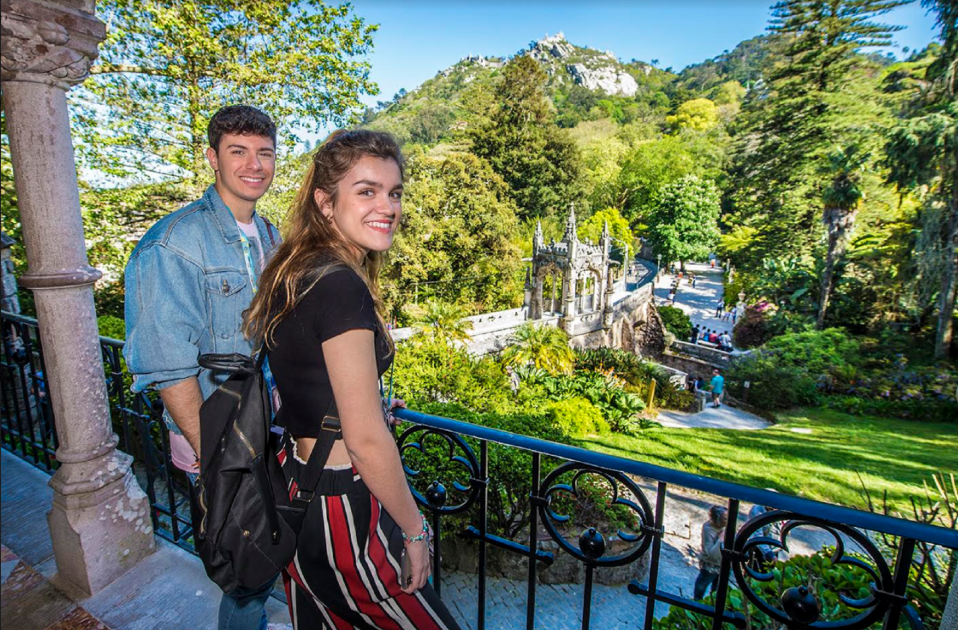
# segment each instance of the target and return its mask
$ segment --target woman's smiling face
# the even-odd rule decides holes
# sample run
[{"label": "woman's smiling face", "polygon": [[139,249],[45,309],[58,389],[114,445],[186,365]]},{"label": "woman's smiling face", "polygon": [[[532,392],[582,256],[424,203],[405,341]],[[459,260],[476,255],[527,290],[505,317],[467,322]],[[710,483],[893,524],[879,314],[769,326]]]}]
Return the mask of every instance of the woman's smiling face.
[{"label": "woman's smiling face", "polygon": [[335,203],[322,191],[317,190],[314,194],[318,206],[340,235],[356,252],[360,262],[370,251],[383,252],[390,248],[402,214],[401,202],[403,187],[399,166],[394,160],[365,156],[354,165],[337,185],[337,193]]}]

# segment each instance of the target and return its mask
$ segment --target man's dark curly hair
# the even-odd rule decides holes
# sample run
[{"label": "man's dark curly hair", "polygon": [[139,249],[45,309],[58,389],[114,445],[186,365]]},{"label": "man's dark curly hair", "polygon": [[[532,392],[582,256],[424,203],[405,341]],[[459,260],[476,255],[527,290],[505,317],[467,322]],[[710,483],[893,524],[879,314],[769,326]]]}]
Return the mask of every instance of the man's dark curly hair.
[{"label": "man's dark curly hair", "polygon": [[277,135],[276,125],[266,113],[254,107],[245,105],[234,105],[224,107],[218,110],[211,119],[208,126],[208,138],[210,147],[217,151],[220,141],[225,134],[266,136],[272,140],[275,148]]}]

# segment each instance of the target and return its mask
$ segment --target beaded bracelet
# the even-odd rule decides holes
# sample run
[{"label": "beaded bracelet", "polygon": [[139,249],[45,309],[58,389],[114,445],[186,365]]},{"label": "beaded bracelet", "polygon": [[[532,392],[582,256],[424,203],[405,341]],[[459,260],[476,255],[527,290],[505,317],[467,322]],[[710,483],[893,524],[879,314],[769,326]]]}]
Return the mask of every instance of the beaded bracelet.
[{"label": "beaded bracelet", "polygon": [[410,537],[402,530],[402,539],[407,543],[413,543],[421,541],[425,539],[429,536],[429,526],[425,516],[420,513],[422,521],[422,530],[420,534]]}]

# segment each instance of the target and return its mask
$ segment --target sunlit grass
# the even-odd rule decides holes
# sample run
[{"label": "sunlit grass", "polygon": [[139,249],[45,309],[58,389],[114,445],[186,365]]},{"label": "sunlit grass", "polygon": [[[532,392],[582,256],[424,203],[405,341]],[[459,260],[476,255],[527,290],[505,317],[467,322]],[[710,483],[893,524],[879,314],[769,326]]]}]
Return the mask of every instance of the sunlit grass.
[{"label": "sunlit grass", "polygon": [[[911,516],[910,497],[924,493],[921,485],[937,471],[958,473],[958,424],[928,423],[871,417],[857,417],[834,411],[818,409],[800,409],[778,414],[778,424],[763,430],[678,429],[669,428],[651,429],[636,437],[613,434],[589,437],[577,442],[582,447],[751,486],[773,488],[781,492],[862,509],[866,507],[859,474],[879,506],[886,491],[890,505],[907,517]],[[791,429],[806,429],[812,432],[795,432]]]}]

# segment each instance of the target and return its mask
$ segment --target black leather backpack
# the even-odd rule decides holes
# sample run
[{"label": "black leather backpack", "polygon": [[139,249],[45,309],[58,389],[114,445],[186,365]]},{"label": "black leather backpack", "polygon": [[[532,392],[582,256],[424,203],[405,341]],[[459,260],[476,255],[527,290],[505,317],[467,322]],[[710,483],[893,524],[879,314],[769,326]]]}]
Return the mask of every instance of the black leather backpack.
[{"label": "black leather backpack", "polygon": [[193,491],[192,517],[195,547],[210,578],[226,592],[239,588],[257,589],[274,579],[293,559],[297,544],[297,536],[334,441],[342,436],[334,403],[322,423],[324,427],[296,493],[290,498],[289,484],[277,457],[280,446],[278,436],[270,432],[271,418],[270,392],[262,371],[264,350],[256,361],[243,354],[206,354],[199,357],[199,365],[205,368],[231,375],[202,405],[200,412],[201,452],[200,473]]}]

